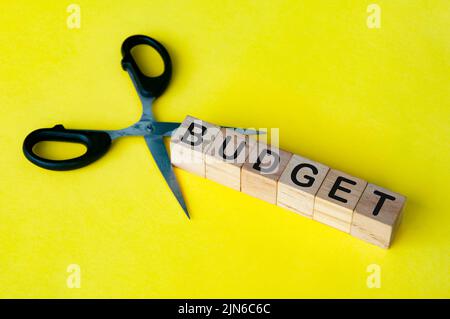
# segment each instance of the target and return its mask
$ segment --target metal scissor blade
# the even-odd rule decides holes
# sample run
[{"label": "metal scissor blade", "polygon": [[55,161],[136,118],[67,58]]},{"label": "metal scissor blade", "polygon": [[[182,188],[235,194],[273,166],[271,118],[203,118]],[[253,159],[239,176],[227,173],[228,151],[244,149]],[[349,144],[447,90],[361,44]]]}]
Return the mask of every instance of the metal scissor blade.
[{"label": "metal scissor blade", "polygon": [[163,141],[163,137],[159,135],[155,135],[151,136],[144,136],[146,142],[151,152],[158,167],[172,191],[174,195],[184,211],[187,217],[190,219],[190,217],[178,183],[174,174],[172,166],[165,146]]},{"label": "metal scissor blade", "polygon": [[172,136],[173,132],[179,127],[181,123],[177,122],[156,122],[153,124],[154,128],[153,134],[165,136],[169,136],[168,137]]},{"label": "metal scissor blade", "polygon": [[[157,122],[155,125],[156,129],[155,134],[161,135],[165,137],[171,137],[175,130],[179,127],[181,123],[165,122]],[[246,135],[260,135],[267,134],[265,133],[267,132],[258,130],[241,128],[229,127],[222,127],[232,129],[241,134]]]},{"label": "metal scissor blade", "polygon": [[232,129],[241,134],[246,135],[255,135],[266,134],[266,132],[265,131],[261,131],[252,129],[238,128],[233,127],[223,126],[223,128],[227,128]]}]

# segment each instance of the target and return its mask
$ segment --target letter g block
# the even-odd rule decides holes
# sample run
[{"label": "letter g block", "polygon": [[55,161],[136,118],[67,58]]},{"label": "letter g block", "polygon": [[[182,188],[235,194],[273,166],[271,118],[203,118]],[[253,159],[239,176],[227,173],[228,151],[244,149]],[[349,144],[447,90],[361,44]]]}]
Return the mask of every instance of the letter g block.
[{"label": "letter g block", "polygon": [[314,198],[327,174],[329,170],[329,167],[319,163],[297,155],[293,155],[286,168],[278,181],[278,186],[277,205],[309,218],[313,218]]}]

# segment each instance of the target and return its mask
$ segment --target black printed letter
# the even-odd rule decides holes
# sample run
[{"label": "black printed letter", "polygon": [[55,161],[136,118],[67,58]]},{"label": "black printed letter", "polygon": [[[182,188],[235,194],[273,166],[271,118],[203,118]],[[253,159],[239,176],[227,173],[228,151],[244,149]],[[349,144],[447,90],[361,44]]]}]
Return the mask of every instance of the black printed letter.
[{"label": "black printed letter", "polygon": [[[219,150],[219,154],[223,159],[228,160],[236,160],[238,156],[245,146],[245,141],[242,141],[236,149],[233,155],[227,155],[225,154],[225,150],[227,146],[232,138],[231,136],[227,136],[223,142]],[[231,145],[234,146],[235,142]]]},{"label": "black printed letter", "polygon": [[376,216],[378,215],[386,199],[394,201],[396,198],[392,196],[381,192],[375,189],[374,194],[380,196],[380,198],[375,208],[374,207],[373,215]]},{"label": "black printed letter", "polygon": [[356,182],[341,176],[338,176],[335,182],[328,195],[329,197],[344,203],[347,203],[347,199],[345,199],[336,195],[336,190],[340,190],[346,193],[351,193],[351,189],[345,188],[341,186],[340,185],[341,182],[345,182],[352,185],[356,185],[357,184]]},{"label": "black printed letter", "polygon": [[[269,174],[276,173],[280,162],[280,158],[278,154],[268,149],[264,149],[264,150],[258,157],[256,162],[253,166],[254,169],[259,171],[263,173]],[[266,155],[270,155],[273,157],[273,161],[271,161],[271,165],[268,167],[261,167],[262,160]]]},{"label": "black printed letter", "polygon": [[308,180],[306,182],[302,182],[297,179],[297,175],[300,170],[301,169],[305,167],[311,169],[311,170],[314,175],[318,175],[318,169],[314,166],[310,164],[306,163],[302,163],[294,167],[291,173],[291,179],[293,183],[299,186],[304,187],[311,187],[313,184],[315,180],[313,177],[307,175],[303,175],[304,179]]},{"label": "black printed letter", "polygon": [[[200,145],[203,141],[202,137],[206,132],[207,128],[202,125],[198,123],[192,122],[187,130],[181,139],[181,141],[192,146],[196,146]],[[201,129],[201,132],[196,132],[193,130],[197,129]],[[196,137],[194,141],[192,137]]]}]

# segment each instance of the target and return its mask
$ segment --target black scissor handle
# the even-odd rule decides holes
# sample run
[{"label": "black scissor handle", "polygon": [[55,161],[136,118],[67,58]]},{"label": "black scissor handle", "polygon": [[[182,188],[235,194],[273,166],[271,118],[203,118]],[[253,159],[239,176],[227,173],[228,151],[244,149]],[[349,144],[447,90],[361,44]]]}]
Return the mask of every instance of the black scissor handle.
[{"label": "black scissor handle", "polygon": [[[51,128],[38,129],[30,133],[25,139],[23,145],[23,151],[28,160],[29,160],[36,165],[46,169],[59,171],[77,169],[85,166],[93,162],[98,159],[107,152],[111,144],[111,139],[108,133],[101,131],[79,130],[70,130],[66,129],[61,125],[56,125],[55,127]],[[36,144],[45,141],[54,141],[78,143],[85,145],[88,150],[82,155],[75,158],[64,160],[52,160],[41,157],[34,153],[33,148]]]},{"label": "black scissor handle", "polygon": [[[128,71],[134,83],[139,94],[145,97],[152,97],[156,98],[160,96],[167,87],[170,81],[172,73],[172,63],[169,54],[163,45],[154,39],[143,35],[134,35],[129,37],[123,42],[121,50],[123,58],[121,63],[124,70]],[[148,45],[155,49],[160,55],[164,64],[164,70],[161,75],[154,77],[147,77],[139,68],[130,51],[137,45]]]}]

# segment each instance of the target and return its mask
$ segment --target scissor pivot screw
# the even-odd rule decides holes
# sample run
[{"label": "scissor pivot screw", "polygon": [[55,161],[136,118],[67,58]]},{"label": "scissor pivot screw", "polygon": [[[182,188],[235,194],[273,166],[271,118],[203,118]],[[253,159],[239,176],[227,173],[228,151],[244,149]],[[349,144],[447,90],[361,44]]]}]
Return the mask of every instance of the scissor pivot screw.
[{"label": "scissor pivot screw", "polygon": [[146,129],[150,132],[151,132],[155,129],[154,128],[152,124],[148,124],[150,125],[147,125]]}]

